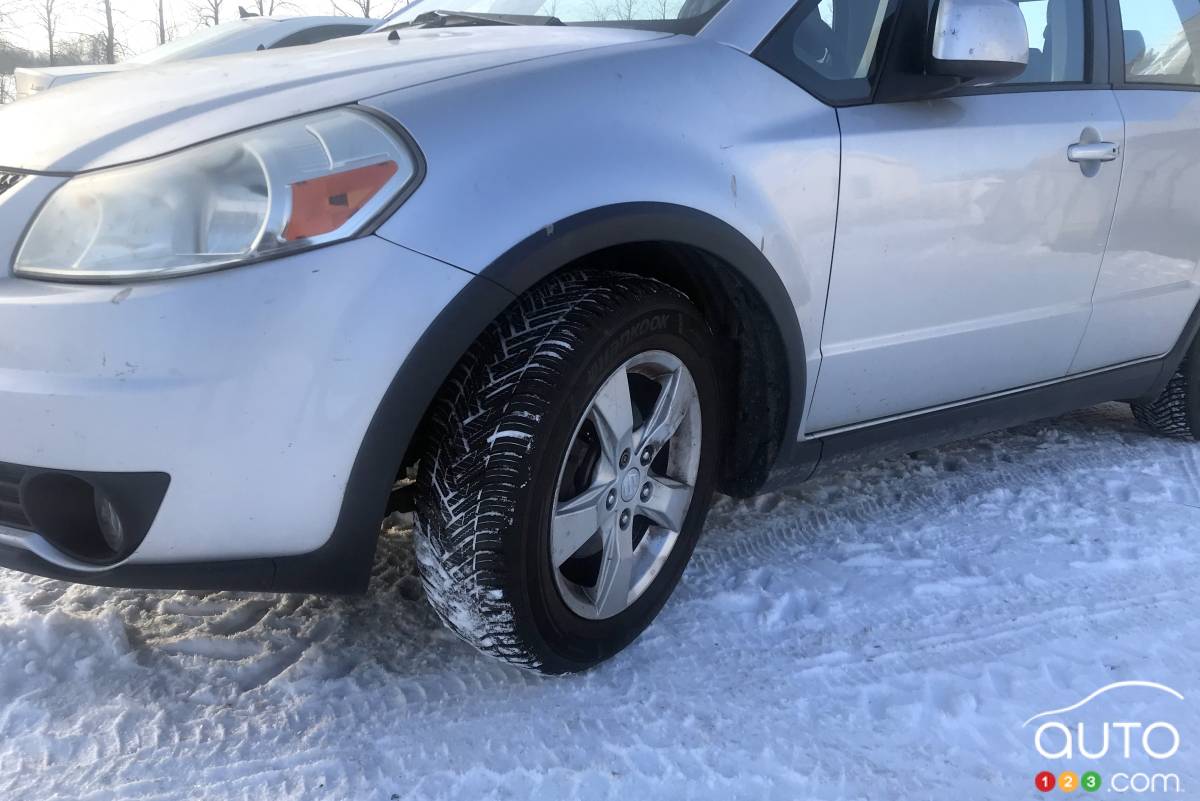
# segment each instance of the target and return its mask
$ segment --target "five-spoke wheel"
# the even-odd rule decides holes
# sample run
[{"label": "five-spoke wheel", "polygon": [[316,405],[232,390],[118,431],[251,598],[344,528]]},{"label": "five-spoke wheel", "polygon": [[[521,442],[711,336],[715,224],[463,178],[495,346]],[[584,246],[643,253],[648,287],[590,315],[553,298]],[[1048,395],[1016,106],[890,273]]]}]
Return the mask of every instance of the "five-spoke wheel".
[{"label": "five-spoke wheel", "polygon": [[617,615],[638,599],[658,574],[677,541],[693,497],[699,463],[702,426],[700,403],[690,371],[678,358],[664,351],[647,351],[627,360],[606,379],[578,422],[555,492],[556,502],[550,529],[552,563],[558,588],[568,606],[582,617],[600,619]]}]

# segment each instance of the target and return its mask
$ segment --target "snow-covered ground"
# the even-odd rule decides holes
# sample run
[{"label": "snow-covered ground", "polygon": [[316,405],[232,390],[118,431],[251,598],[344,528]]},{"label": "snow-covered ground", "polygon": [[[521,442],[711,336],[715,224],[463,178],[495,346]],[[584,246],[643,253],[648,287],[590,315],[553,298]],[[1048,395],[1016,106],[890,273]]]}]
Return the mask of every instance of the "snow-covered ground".
[{"label": "snow-covered ground", "polygon": [[[1111,406],[818,480],[794,490],[745,502],[719,501],[683,585],[655,625],[628,652],[588,675],[548,680],[487,661],[444,631],[423,600],[406,538],[389,540],[368,597],[354,599],[121,591],[74,586],[0,571],[0,799],[457,799],[864,799],[890,801],[1033,798],[1033,775],[1044,768],[1088,770],[1094,763],[1052,763],[1037,755],[1024,720],[1041,711],[1071,704],[1112,681],[1143,680],[1168,684],[1188,697],[1186,703],[1142,690],[1114,691],[1092,705],[1111,704],[1103,719],[1167,719],[1180,730],[1184,746],[1172,761],[1132,763],[1180,775],[1185,797],[1200,784],[1196,695],[1200,646],[1200,447],[1141,434],[1123,406]],[[1123,762],[1094,762],[1105,776]]]}]

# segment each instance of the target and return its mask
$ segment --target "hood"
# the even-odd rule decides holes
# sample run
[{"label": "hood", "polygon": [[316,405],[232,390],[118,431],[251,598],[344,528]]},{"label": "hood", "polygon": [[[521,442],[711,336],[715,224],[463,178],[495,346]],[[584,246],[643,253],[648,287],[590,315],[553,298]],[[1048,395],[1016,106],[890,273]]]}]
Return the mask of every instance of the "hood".
[{"label": "hood", "polygon": [[625,29],[546,26],[486,27],[403,31],[394,42],[384,33],[355,36],[314,46],[250,53],[133,70],[95,80],[80,81],[0,108],[0,168],[37,172],[75,173],[149,158],[230,133],[293,116],[350,103],[387,92],[527,60],[662,38],[665,34]]},{"label": "hood", "polygon": [[107,73],[124,71],[132,67],[127,64],[81,65],[64,67],[20,68],[15,69],[16,92],[18,97],[31,95],[49,88]]}]

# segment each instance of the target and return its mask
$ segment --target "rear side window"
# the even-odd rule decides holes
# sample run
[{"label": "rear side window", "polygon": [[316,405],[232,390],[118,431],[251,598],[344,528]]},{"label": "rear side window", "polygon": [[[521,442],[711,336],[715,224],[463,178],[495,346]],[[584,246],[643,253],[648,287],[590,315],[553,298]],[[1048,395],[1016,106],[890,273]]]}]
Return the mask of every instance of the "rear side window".
[{"label": "rear side window", "polygon": [[1084,82],[1088,44],[1085,0],[1018,0],[1018,4],[1026,20],[1030,42],[1029,65],[1023,74],[1007,83],[1011,84],[1039,84]]},{"label": "rear side window", "polygon": [[1200,48],[1200,0],[1120,0],[1125,47],[1125,72],[1127,81],[1133,83],[1155,83],[1194,86],[1200,86],[1200,67],[1197,63],[1197,53]]},{"label": "rear side window", "polygon": [[367,29],[364,25],[326,25],[297,32],[285,37],[271,46],[272,49],[309,45],[360,33]]},{"label": "rear side window", "polygon": [[871,81],[885,24],[893,6],[892,0],[801,0],[755,54],[758,59],[822,99],[835,104],[844,104],[869,100],[872,90]]}]

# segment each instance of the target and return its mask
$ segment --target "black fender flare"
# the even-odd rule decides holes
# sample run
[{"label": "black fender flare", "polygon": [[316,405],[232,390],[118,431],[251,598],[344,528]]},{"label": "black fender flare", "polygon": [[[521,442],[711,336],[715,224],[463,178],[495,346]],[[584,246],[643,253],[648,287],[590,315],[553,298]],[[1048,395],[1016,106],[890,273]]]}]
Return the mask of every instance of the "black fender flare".
[{"label": "black fender flare", "polygon": [[[784,435],[794,437],[800,426],[807,392],[806,355],[801,327],[794,306],[778,272],[759,247],[731,225],[707,213],[680,205],[651,202],[632,202],[594,208],[548,225],[504,253],[479,274],[518,296],[566,264],[607,248],[644,242],[661,242],[688,246],[706,252],[732,268],[763,300],[781,335],[786,355],[790,401]],[[781,448],[781,460],[789,454],[793,443],[785,442]]]}]

